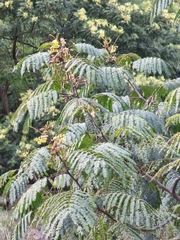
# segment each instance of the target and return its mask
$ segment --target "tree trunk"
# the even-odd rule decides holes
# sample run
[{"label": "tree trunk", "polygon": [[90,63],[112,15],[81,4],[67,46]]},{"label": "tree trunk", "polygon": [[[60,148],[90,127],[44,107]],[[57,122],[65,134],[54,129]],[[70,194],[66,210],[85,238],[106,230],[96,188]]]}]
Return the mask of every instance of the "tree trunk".
[{"label": "tree trunk", "polygon": [[3,115],[8,115],[9,113],[9,107],[7,94],[9,87],[9,82],[10,81],[6,80],[6,83],[4,88],[0,86],[0,95],[2,102],[2,109]]}]

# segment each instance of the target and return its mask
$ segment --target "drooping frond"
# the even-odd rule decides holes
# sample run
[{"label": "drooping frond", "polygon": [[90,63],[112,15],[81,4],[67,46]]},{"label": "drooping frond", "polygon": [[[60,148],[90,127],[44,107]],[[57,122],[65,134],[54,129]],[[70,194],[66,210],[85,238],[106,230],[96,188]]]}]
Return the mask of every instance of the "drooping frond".
[{"label": "drooping frond", "polygon": [[91,115],[101,121],[101,114],[104,113],[108,113],[108,110],[101,105],[96,101],[91,99],[85,98],[74,98],[67,103],[63,109],[58,120],[57,119],[57,124],[65,125],[68,124],[72,124],[77,116],[77,114],[79,119],[80,117],[80,116],[86,119],[87,114]]},{"label": "drooping frond", "polygon": [[30,209],[31,205],[37,200],[37,196],[47,184],[47,178],[43,178],[38,180],[32,185],[28,189],[22,196],[15,208],[14,213],[15,218],[22,218],[22,217],[26,212],[26,211]]},{"label": "drooping frond", "polygon": [[49,108],[52,104],[52,102],[55,103],[57,102],[58,94],[57,96],[57,91],[53,90],[48,91],[42,92],[35,96],[31,98],[27,101],[27,108],[29,112],[30,116],[30,120],[31,118],[32,120],[38,117]]},{"label": "drooping frond", "polygon": [[16,179],[12,182],[10,186],[9,193],[10,203],[12,204],[19,198],[26,188],[29,182],[29,180],[32,180],[35,176],[43,176],[45,175],[48,168],[48,164],[47,164],[51,157],[51,155],[47,149],[43,147],[32,153],[31,153],[29,157],[23,161],[20,167],[18,174],[16,175]]},{"label": "drooping frond", "polygon": [[180,87],[180,78],[176,78],[178,79],[174,79],[170,81],[166,82],[163,84],[163,88],[167,89],[165,90],[170,90],[170,91],[175,89],[179,87]]},{"label": "drooping frond", "polygon": [[179,9],[176,14],[174,22],[175,21],[180,17],[180,9]]},{"label": "drooping frond", "polygon": [[168,156],[172,157],[175,156],[179,156],[180,152],[180,132],[177,133],[170,138],[161,151],[164,150],[162,151],[166,151],[166,157]]},{"label": "drooping frond", "polygon": [[[68,161],[74,174],[79,176],[80,173],[88,174],[88,179],[86,185],[88,188],[92,188],[92,185],[98,187],[98,182],[96,179],[100,178],[101,182],[106,181],[111,177],[111,170],[115,174],[121,178],[122,183],[123,187],[127,187],[127,182],[132,181],[136,178],[134,167],[134,161],[130,157],[130,153],[126,150],[114,144],[110,143],[103,143],[99,145],[91,148],[88,150],[79,150],[75,151],[69,156]],[[84,179],[82,178],[82,181],[87,181]]]},{"label": "drooping frond", "polygon": [[107,234],[107,239],[112,239],[114,237],[118,237],[118,240],[143,240],[140,235],[140,233],[139,235],[137,230],[137,232],[132,229],[131,228],[126,226],[127,225],[120,223],[122,222],[119,222],[114,224],[108,229]]},{"label": "drooping frond", "polygon": [[96,86],[102,87],[106,90],[115,90],[116,92],[120,91],[124,90],[123,91],[128,89],[128,84],[126,80],[126,74],[124,70],[120,68],[114,67],[110,67],[106,66],[108,67],[102,67],[99,69],[100,73],[100,78],[98,79],[96,79]]},{"label": "drooping frond", "polygon": [[[31,94],[26,100],[22,102],[15,112],[12,117],[11,122],[13,126],[13,130],[17,132],[19,128],[19,126],[24,120],[25,124],[24,128],[26,131],[31,123],[32,119],[39,116],[51,106],[52,102],[56,103],[57,101],[57,91],[53,90],[54,86],[54,81],[50,81],[38,86],[35,91],[31,93]],[[29,115],[26,113],[29,112]]]},{"label": "drooping frond", "polygon": [[67,68],[67,72],[73,71],[72,72],[75,76],[80,78],[84,77],[89,85],[93,85],[94,87],[101,88],[101,91],[112,90],[116,91],[117,93],[121,92],[128,91],[128,88],[129,84],[127,80],[127,77],[131,83],[135,86],[135,83],[130,75],[130,73],[122,68],[118,67],[110,67],[108,66],[98,67],[92,64],[93,63],[88,60],[82,59],[75,59],[68,61],[65,66]]},{"label": "drooping frond", "polygon": [[164,158],[165,153],[164,151],[160,151],[165,145],[167,142],[167,138],[163,137],[162,134],[156,134],[151,140],[151,138],[145,142],[146,141],[141,141],[135,148],[135,150],[138,161],[144,163],[142,164],[147,164],[153,161],[156,161],[160,159]]},{"label": "drooping frond", "polygon": [[146,110],[146,111],[144,110],[137,109],[133,110],[128,110],[124,111],[124,113],[128,113],[133,114],[142,118],[147,121],[148,124],[150,125],[154,132],[158,133],[162,133],[166,131],[165,129],[164,122],[160,119],[159,119],[157,115],[156,115],[152,112]]},{"label": "drooping frond", "polygon": [[31,154],[30,155],[27,160],[28,161],[23,162],[19,170],[19,172],[24,171],[23,169],[26,164],[28,163],[29,167],[26,166],[25,170],[28,174],[28,177],[31,179],[33,179],[35,174],[40,176],[44,176],[45,175],[48,168],[48,164],[51,158],[51,155],[47,148],[43,147],[39,149]]},{"label": "drooping frond", "polygon": [[138,231],[135,231],[130,228],[131,227],[124,224],[119,221],[117,223],[115,222],[111,222],[109,218],[107,222],[107,216],[101,215],[97,220],[97,221],[94,228],[92,228],[89,234],[86,239],[93,240],[98,239],[98,240],[106,238],[107,239],[129,240],[143,240],[138,233]]},{"label": "drooping frond", "polygon": [[17,224],[15,228],[12,233],[11,238],[11,240],[19,240],[23,238],[25,234],[26,230],[27,231],[29,223],[31,222],[31,217],[32,213],[31,211],[29,212],[24,216],[23,216]]},{"label": "drooping frond", "polygon": [[144,119],[141,117],[134,114],[130,112],[127,112],[125,111],[113,117],[112,118],[111,126],[112,125],[111,133],[112,137],[120,137],[118,136],[127,137],[132,137],[136,139],[144,138],[145,139],[151,138],[153,134],[153,129],[151,125]]},{"label": "drooping frond", "polygon": [[106,49],[98,49],[91,45],[86,43],[78,43],[76,44],[75,45],[76,49],[79,53],[84,52],[82,53],[87,53],[89,55],[95,56],[101,58],[103,58],[108,55],[108,53]]},{"label": "drooping frond", "polygon": [[[63,136],[63,138],[62,143],[66,145],[67,146],[71,146],[76,144],[77,142],[79,146],[80,145],[83,139],[87,134],[87,127],[85,123],[76,123],[68,125],[67,125],[66,129],[66,133]],[[61,131],[63,135],[63,133],[65,130],[63,127],[59,132],[61,135]]]},{"label": "drooping frond", "polygon": [[67,68],[67,72],[73,71],[72,72],[72,73],[80,78],[87,76],[89,80],[97,74],[96,79],[99,74],[98,70],[89,60],[85,59],[74,59],[69,61],[68,61],[65,66],[66,70]]},{"label": "drooping frond", "polygon": [[9,190],[9,194],[10,204],[13,205],[13,204],[21,195],[25,190],[29,182],[29,179],[27,174],[26,173],[22,173],[24,174],[21,174],[12,182]]},{"label": "drooping frond", "polygon": [[16,170],[11,170],[5,173],[0,176],[0,189],[5,185],[10,178],[12,178],[12,177],[16,172]]},{"label": "drooping frond", "polygon": [[158,178],[163,177],[161,176],[165,173],[166,175],[168,171],[169,172],[173,169],[174,169],[178,170],[180,167],[180,159],[175,159],[177,160],[174,160],[160,168],[154,176],[154,178]]},{"label": "drooping frond", "polygon": [[176,88],[176,89],[171,91],[167,96],[165,100],[166,107],[166,111],[169,112],[173,107],[176,113],[177,111],[178,113],[180,102],[180,87]]},{"label": "drooping frond", "polygon": [[180,124],[180,114],[178,113],[179,114],[174,114],[174,115],[166,119],[166,127],[168,127],[172,125],[176,125]]},{"label": "drooping frond", "polygon": [[108,92],[103,92],[105,93],[99,93],[93,96],[93,98],[97,99],[100,104],[104,107],[106,108],[111,112],[113,112],[117,114],[121,112],[130,108],[130,101],[129,96],[120,97],[112,93]]},{"label": "drooping frond", "polygon": [[96,206],[92,197],[87,193],[81,191],[77,191],[73,192],[69,191],[70,192],[63,192],[55,195],[47,199],[42,205],[37,213],[35,221],[39,220],[40,225],[42,222],[45,227],[45,232],[50,239],[58,240],[59,238],[64,239],[70,230],[74,237],[74,238],[86,236],[92,227],[93,228],[97,217],[95,211]]},{"label": "drooping frond", "polygon": [[49,64],[50,56],[51,55],[47,52],[40,52],[36,53],[27,58],[23,61],[21,69],[21,77],[26,71],[30,72],[31,71],[35,72],[40,69],[40,68],[46,64],[47,65]]},{"label": "drooping frond", "polygon": [[148,58],[138,59],[138,60],[133,62],[132,68],[138,71],[139,72],[144,72],[146,74],[152,74],[156,75],[157,74],[162,75],[163,73],[163,72],[168,76],[172,75],[171,74],[170,70],[170,66],[163,60],[161,58],[153,57],[146,57]]},{"label": "drooping frond", "polygon": [[115,192],[117,193],[110,193],[106,195],[105,200],[103,204],[105,208],[111,214],[118,220],[124,223],[130,224],[130,226],[132,226],[146,230],[147,229],[149,230],[154,228],[160,224],[160,222],[166,222],[167,220],[167,215],[160,214],[157,210],[153,209],[147,202],[143,201],[143,200],[131,195],[119,192]]},{"label": "drooping frond", "polygon": [[165,9],[166,9],[168,5],[169,5],[173,2],[175,1],[173,0],[155,0],[152,13],[151,14],[151,19],[153,19]]},{"label": "drooping frond", "polygon": [[61,189],[61,190],[66,187],[69,187],[70,186],[70,182],[71,178],[68,174],[60,174],[60,175],[55,177],[53,184],[53,187],[54,185],[57,189]]}]

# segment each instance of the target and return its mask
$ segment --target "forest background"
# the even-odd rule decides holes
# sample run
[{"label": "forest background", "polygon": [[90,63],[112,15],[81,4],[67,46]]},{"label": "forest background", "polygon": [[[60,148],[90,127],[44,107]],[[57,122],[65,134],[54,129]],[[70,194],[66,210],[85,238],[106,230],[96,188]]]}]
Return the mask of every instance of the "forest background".
[{"label": "forest background", "polygon": [[[28,227],[37,229],[51,239],[112,239],[177,239],[180,225],[180,194],[179,189],[180,175],[179,171],[180,131],[180,38],[179,1],[123,1],[109,0],[75,1],[57,0],[51,1],[14,0],[0,2],[0,94],[1,98],[0,115],[0,191],[3,201],[3,208],[14,209],[16,221],[11,224],[15,228],[9,229],[1,223],[2,240],[7,230],[9,239],[18,239],[23,238]],[[48,219],[49,204],[52,213]],[[84,203],[84,211],[78,209]],[[68,203],[64,211],[64,202]]]}]

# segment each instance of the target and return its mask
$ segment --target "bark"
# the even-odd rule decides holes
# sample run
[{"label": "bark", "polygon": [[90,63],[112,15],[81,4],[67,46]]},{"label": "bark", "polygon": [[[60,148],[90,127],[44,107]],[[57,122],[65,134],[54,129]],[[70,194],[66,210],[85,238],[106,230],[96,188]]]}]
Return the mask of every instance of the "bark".
[{"label": "bark", "polygon": [[6,80],[5,86],[4,88],[0,86],[0,95],[2,102],[2,109],[3,115],[8,115],[9,113],[9,109],[8,98],[7,94],[9,87],[9,82],[10,81]]}]

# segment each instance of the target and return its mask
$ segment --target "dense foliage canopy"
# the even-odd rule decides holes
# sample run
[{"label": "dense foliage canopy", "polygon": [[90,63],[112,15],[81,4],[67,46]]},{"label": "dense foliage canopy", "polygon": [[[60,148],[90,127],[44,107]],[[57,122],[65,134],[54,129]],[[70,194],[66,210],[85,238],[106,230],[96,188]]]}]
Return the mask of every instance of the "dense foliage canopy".
[{"label": "dense foliage canopy", "polygon": [[[0,162],[1,166],[0,187],[1,195],[6,207],[13,210],[14,227],[11,233],[11,240],[22,239],[32,229],[39,229],[44,239],[178,239],[180,224],[180,157],[180,38],[178,14],[179,3],[175,1],[155,1],[153,6],[150,1],[118,1],[114,0],[74,1],[27,1],[13,0],[0,3],[1,44],[2,48],[0,59],[1,64],[0,93],[2,101],[2,115],[0,129]],[[3,228],[0,224],[1,235],[3,239]]]}]

